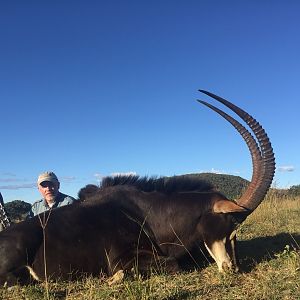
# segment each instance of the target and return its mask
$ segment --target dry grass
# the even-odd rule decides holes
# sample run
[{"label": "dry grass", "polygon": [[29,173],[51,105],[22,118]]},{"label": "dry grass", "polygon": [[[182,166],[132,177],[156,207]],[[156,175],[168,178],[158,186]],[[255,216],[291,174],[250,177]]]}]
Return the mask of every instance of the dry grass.
[{"label": "dry grass", "polygon": [[50,283],[48,297],[45,288],[42,284],[28,287],[16,287],[10,290],[0,288],[0,299],[7,299],[98,299],[162,299],[166,300],[185,299],[244,299],[293,300],[300,299],[300,199],[289,199],[281,200],[270,193],[261,205],[242,225],[239,230],[239,240],[240,260],[243,272],[236,274],[219,274],[215,264],[207,265],[201,269],[174,275],[153,274],[150,278],[142,280],[141,278],[128,277],[121,283],[111,286],[107,284],[106,278],[89,278],[75,283],[70,282]]}]

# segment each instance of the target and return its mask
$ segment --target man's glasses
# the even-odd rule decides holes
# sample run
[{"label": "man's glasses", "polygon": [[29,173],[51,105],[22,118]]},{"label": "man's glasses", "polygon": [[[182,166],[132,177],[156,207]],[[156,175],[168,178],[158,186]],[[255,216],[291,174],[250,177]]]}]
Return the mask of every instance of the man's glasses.
[{"label": "man's glasses", "polygon": [[44,188],[48,187],[51,188],[55,187],[55,184],[53,182],[47,181],[43,181],[45,182],[41,182],[40,185]]}]

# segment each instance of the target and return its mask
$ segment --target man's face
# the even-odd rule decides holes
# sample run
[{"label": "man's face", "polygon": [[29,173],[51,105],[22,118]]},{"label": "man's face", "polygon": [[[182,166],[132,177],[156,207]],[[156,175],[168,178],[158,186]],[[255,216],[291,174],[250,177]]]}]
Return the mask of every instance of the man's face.
[{"label": "man's face", "polygon": [[59,187],[59,182],[57,182],[43,181],[45,182],[41,182],[38,186],[38,188],[40,192],[43,197],[47,202],[47,203],[51,203],[54,202],[56,197],[58,193]]}]

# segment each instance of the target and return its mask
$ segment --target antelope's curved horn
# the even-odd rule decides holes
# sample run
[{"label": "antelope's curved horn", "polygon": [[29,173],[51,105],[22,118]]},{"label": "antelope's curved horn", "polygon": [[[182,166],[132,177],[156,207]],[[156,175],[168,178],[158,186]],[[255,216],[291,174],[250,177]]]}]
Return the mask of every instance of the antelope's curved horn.
[{"label": "antelope's curved horn", "polygon": [[[242,137],[246,143],[250,152],[252,160],[253,171],[251,183],[252,181],[253,185],[258,185],[260,177],[262,164],[261,163],[261,155],[256,141],[249,131],[241,124],[236,120],[221,110],[214,106],[206,102],[201,100],[197,100],[197,101],[215,111],[235,127]],[[244,194],[244,195],[247,199],[248,198],[252,196],[250,194],[252,190],[247,189]]]},{"label": "antelope's curved horn", "polygon": [[259,123],[250,115],[239,107],[220,97],[204,90],[198,90],[201,92],[211,97],[212,97],[226,106],[234,112],[244,121],[245,121],[253,132],[258,142],[258,144],[254,138],[246,128],[233,118],[219,109],[203,101],[198,101],[217,112],[235,127],[245,141],[250,151],[252,159],[253,172],[251,181],[248,187],[241,197],[237,201],[238,204],[252,211],[261,203],[271,185],[275,170],[275,159],[272,147],[268,137],[265,131]]}]

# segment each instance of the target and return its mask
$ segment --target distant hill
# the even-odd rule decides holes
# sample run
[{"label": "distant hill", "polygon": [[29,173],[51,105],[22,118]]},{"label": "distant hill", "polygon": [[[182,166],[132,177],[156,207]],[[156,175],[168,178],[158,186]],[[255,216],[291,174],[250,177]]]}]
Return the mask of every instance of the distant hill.
[{"label": "distant hill", "polygon": [[216,189],[217,190],[224,194],[227,198],[231,199],[235,199],[240,195],[241,195],[244,189],[249,185],[249,181],[239,176],[229,175],[225,174],[205,173],[195,173],[197,174],[192,174],[180,175],[194,178],[198,178],[202,180],[204,180],[211,183]]}]

